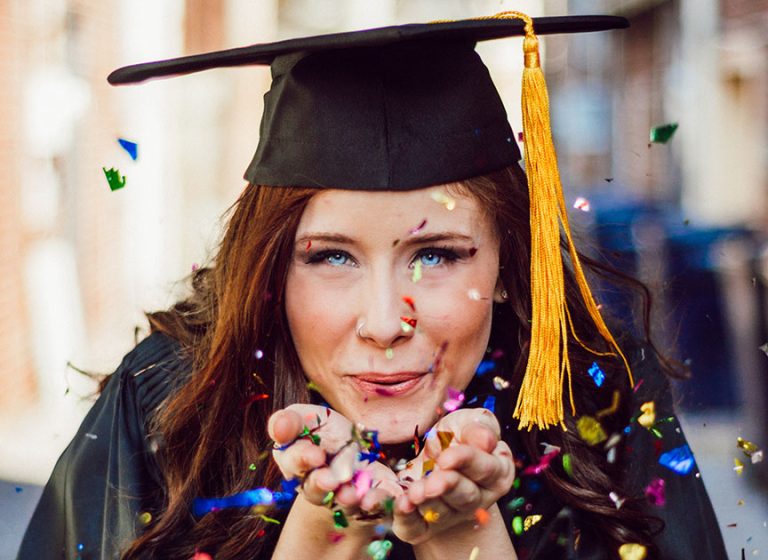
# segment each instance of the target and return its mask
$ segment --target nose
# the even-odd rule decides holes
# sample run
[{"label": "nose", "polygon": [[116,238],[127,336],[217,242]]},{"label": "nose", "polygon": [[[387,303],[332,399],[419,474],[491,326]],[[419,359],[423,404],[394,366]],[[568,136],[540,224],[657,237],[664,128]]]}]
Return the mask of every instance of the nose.
[{"label": "nose", "polygon": [[411,310],[407,308],[401,297],[396,280],[393,274],[381,272],[371,276],[366,284],[367,289],[361,296],[361,312],[358,318],[357,333],[360,338],[381,348],[391,348],[407,340],[413,336],[414,328],[403,321],[400,317],[413,315]]}]

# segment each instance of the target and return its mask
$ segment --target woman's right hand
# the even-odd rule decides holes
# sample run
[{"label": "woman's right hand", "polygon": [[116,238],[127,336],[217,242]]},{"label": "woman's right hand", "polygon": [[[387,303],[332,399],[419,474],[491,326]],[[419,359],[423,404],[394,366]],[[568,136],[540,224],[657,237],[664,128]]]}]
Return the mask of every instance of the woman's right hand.
[{"label": "woman's right hand", "polygon": [[[387,498],[399,496],[403,491],[394,472],[382,463],[374,462],[366,466],[357,459],[359,448],[356,444],[346,445],[352,436],[353,423],[342,415],[328,408],[316,405],[294,404],[272,414],[268,424],[268,434],[277,443],[272,455],[285,479],[303,478],[302,491],[304,499],[312,504],[325,507],[323,503],[329,492],[334,492],[334,500],[344,510],[351,524],[356,513],[373,514],[381,510],[383,503]],[[355,487],[351,478],[354,471],[361,468],[370,474],[372,483],[369,489],[364,486]],[[306,428],[312,430],[312,434],[320,438],[316,445],[310,438],[298,438]]]}]

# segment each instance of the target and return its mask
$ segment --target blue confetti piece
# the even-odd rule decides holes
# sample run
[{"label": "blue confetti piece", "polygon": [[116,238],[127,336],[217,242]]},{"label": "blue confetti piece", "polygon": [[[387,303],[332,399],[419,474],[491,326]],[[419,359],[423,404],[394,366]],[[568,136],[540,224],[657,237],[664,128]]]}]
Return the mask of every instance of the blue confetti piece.
[{"label": "blue confetti piece", "polygon": [[[259,488],[230,496],[219,498],[195,498],[193,505],[193,515],[200,517],[211,511],[224,508],[235,507],[270,506],[274,504],[275,500],[273,492],[266,488]],[[283,499],[286,497],[281,495],[280,498]]]},{"label": "blue confetti piece", "polygon": [[363,461],[367,461],[368,463],[372,463],[378,460],[379,456],[379,452],[364,452],[362,451],[358,453],[358,460]]},{"label": "blue confetti piece", "polygon": [[601,387],[605,379],[605,374],[596,362],[593,362],[588,371],[588,372],[593,379],[597,387]]},{"label": "blue confetti piece", "polygon": [[488,396],[485,400],[483,404],[483,408],[487,409],[494,413],[495,413],[496,396]]},{"label": "blue confetti piece", "polygon": [[685,475],[691,472],[695,465],[695,461],[690,447],[686,444],[664,453],[659,458],[660,464],[681,475]]},{"label": "blue confetti piece", "polygon": [[490,371],[494,370],[496,366],[495,362],[491,360],[483,360],[478,366],[474,375],[481,376]]},{"label": "blue confetti piece", "polygon": [[465,404],[470,405],[471,405],[479,401],[477,396],[474,396]]},{"label": "blue confetti piece", "polygon": [[119,137],[118,141],[120,145],[129,155],[133,161],[136,161],[138,157],[138,147],[137,143],[133,142],[120,138]]}]

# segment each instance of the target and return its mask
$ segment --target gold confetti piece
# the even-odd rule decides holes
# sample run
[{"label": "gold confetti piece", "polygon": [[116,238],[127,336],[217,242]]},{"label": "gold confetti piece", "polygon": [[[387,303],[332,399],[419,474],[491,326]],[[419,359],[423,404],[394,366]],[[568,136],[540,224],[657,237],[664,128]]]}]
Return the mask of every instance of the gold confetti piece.
[{"label": "gold confetti piece", "polygon": [[141,525],[146,526],[150,524],[152,520],[152,516],[150,512],[142,512],[139,516],[139,521]]},{"label": "gold confetti piece", "polygon": [[745,503],[746,502],[742,499],[740,499],[737,501],[737,505],[739,506],[743,506]]},{"label": "gold confetti piece", "polygon": [[618,390],[614,390],[612,398],[612,402],[610,406],[604,409],[597,412],[596,416],[598,419],[604,416],[613,414],[617,411],[620,401],[620,394]]},{"label": "gold confetti piece", "polygon": [[644,560],[647,555],[647,550],[645,546],[635,543],[625,543],[619,547],[619,554],[622,560]]},{"label": "gold confetti piece", "polygon": [[741,475],[743,471],[744,466],[742,460],[741,462],[738,458],[734,458],[734,471],[736,471],[737,475]]},{"label": "gold confetti piece", "polygon": [[436,522],[440,519],[440,514],[432,509],[429,509],[423,514],[423,518],[426,523],[431,524]]},{"label": "gold confetti piece", "polygon": [[744,453],[746,455],[751,457],[753,453],[758,452],[760,448],[755,444],[740,437],[737,437],[737,448],[741,449]]},{"label": "gold confetti piece", "polygon": [[642,413],[637,420],[640,425],[647,429],[651,428],[655,422],[656,418],[655,413],[655,405],[653,401],[649,401],[642,404],[640,408]]},{"label": "gold confetti piece", "polygon": [[454,437],[453,432],[447,431],[437,431],[437,435],[441,446],[441,450],[444,450],[448,448],[450,444]]},{"label": "gold confetti piece", "polygon": [[447,210],[452,211],[456,206],[456,201],[451,197],[445,193],[436,189],[435,191],[432,191],[430,195],[433,200],[439,203],[444,205]]},{"label": "gold confetti piece", "polygon": [[592,445],[605,441],[607,437],[602,427],[598,421],[589,416],[581,416],[577,422],[577,428],[582,439],[589,444]]},{"label": "gold confetti piece", "polygon": [[422,472],[422,476],[424,476],[430,472],[434,469],[435,461],[432,459],[427,459],[423,461]]},{"label": "gold confetti piece", "polygon": [[480,550],[478,546],[474,546],[472,550],[469,557],[469,560],[478,560]]},{"label": "gold confetti piece", "polygon": [[411,280],[414,284],[420,281],[422,277],[422,264],[420,260],[417,260],[414,265],[414,267]]},{"label": "gold confetti piece", "polygon": [[539,514],[534,515],[526,516],[523,522],[523,527],[524,531],[527,531],[541,520],[543,516]]}]

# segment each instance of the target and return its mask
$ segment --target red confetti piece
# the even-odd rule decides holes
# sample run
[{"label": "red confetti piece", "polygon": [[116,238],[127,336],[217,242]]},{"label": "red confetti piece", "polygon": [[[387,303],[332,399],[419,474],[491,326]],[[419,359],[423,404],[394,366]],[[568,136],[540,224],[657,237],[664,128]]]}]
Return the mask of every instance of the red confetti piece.
[{"label": "red confetti piece", "polygon": [[332,544],[335,544],[341,541],[345,536],[345,534],[340,532],[334,531],[332,531],[327,534],[328,541]]},{"label": "red confetti piece", "polygon": [[411,310],[415,312],[416,310],[414,300],[409,296],[403,296],[402,299],[411,309]]},{"label": "red confetti piece", "polygon": [[308,240],[307,243],[305,250],[307,253],[310,249],[312,244],[312,241],[310,240]]},{"label": "red confetti piece", "polygon": [[405,323],[409,325],[410,327],[415,328],[417,324],[417,319],[405,316],[401,316],[400,319]]},{"label": "red confetti piece", "polygon": [[423,219],[423,220],[419,225],[415,227],[410,229],[409,232],[412,235],[416,234],[420,231],[425,227],[427,223],[427,219]]}]

